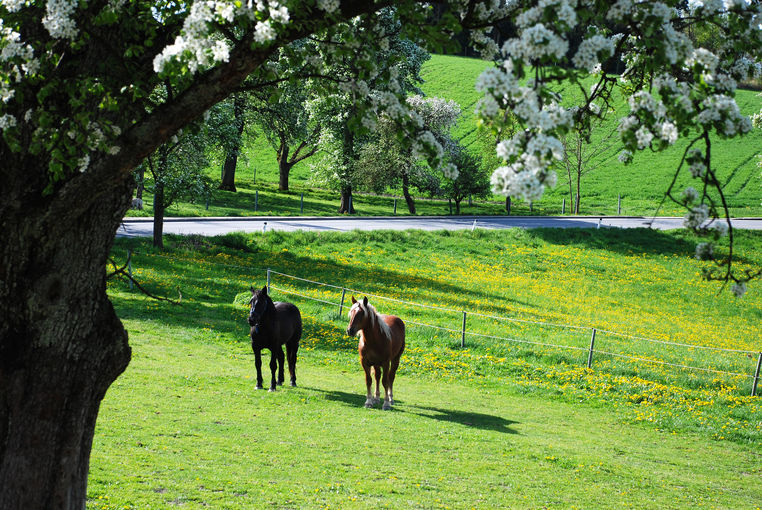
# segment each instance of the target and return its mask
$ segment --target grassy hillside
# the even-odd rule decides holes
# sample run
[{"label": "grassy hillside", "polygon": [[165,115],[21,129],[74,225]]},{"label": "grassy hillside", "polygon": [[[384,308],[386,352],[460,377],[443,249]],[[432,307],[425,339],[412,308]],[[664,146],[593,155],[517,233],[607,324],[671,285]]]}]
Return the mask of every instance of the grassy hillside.
[{"label": "grassy hillside", "polygon": [[[230,235],[220,238],[170,237],[167,252],[154,252],[146,239],[117,240],[114,255],[119,262],[133,248],[132,271],[151,291],[172,296],[181,289],[182,305],[152,301],[112,279],[107,290],[131,337],[133,363],[109,391],[101,409],[92,456],[88,508],[250,508],[264,504],[278,508],[502,508],[686,508],[755,508],[762,496],[757,482],[762,429],[760,398],[747,396],[756,358],[726,352],[705,354],[703,346],[759,351],[760,288],[754,285],[740,302],[697,278],[700,264],[689,256],[694,246],[679,232],[597,230],[570,232],[516,230],[505,232],[378,232]],[[364,380],[357,360],[356,340],[345,336],[346,317],[335,309],[341,290],[273,275],[273,297],[298,303],[306,323],[297,366],[298,388],[283,388],[272,394],[254,390],[255,373],[247,336],[245,299],[249,285],[264,285],[265,268],[430,307],[422,309],[371,296],[381,312],[399,314],[407,324],[407,344],[394,392],[399,402],[391,413],[364,409]],[[758,233],[742,233],[737,247],[747,264],[762,264],[762,239]],[[545,327],[537,321],[627,334],[619,338],[599,331],[593,370],[585,368],[590,330]],[[444,309],[469,310],[468,331],[515,339],[509,340],[468,335],[466,348],[460,348],[460,313],[450,314]],[[472,311],[523,320],[510,327],[476,319]],[[743,373],[744,377],[683,369],[659,361]],[[695,346],[689,349],[643,341],[643,337]],[[639,353],[648,363],[611,356]],[[581,350],[551,348],[544,344],[567,345]],[[417,322],[457,331],[426,328]]]},{"label": "grassy hillside", "polygon": [[[618,196],[622,196],[622,214],[654,214],[687,144],[686,140],[680,140],[675,146],[661,153],[644,152],[637,154],[634,164],[626,167],[618,161],[619,146],[612,147],[604,156],[592,160],[595,170],[583,178],[582,195],[582,214],[613,214],[617,212]],[[739,217],[762,214],[762,173],[757,166],[757,157],[762,154],[762,130],[757,129],[747,136],[732,140],[713,140],[712,155],[734,216]],[[491,64],[479,60],[460,57],[434,55],[423,67],[422,75],[426,81],[423,90],[429,95],[453,99],[461,105],[463,112],[461,121],[454,131],[455,136],[463,139],[464,143],[475,151],[484,150],[476,125],[474,110],[480,96],[473,86],[481,71]],[[542,206],[549,207],[549,203],[557,204],[560,213],[562,199],[567,198],[567,212],[570,201],[566,174],[558,168],[558,184],[555,189],[547,190]],[[748,115],[758,112],[762,106],[762,98],[758,91],[739,90],[737,100],[742,112]],[[613,105],[617,111],[594,133],[593,142],[616,129],[618,118],[630,110],[622,98]],[[685,214],[673,204],[666,204],[660,211],[660,215],[680,215]],[[684,187],[690,179],[678,181]]]}]

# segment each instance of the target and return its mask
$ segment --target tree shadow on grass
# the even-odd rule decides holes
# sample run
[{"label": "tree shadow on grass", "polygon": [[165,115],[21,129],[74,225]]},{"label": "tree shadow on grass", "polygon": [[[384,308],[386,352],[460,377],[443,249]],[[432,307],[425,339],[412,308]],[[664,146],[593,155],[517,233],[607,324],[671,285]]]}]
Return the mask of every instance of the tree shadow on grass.
[{"label": "tree shadow on grass", "polygon": [[[502,417],[488,414],[425,406],[407,405],[399,399],[395,399],[395,407],[391,410],[411,414],[440,421],[453,423],[483,430],[487,430],[510,434],[519,434],[510,426],[519,423]],[[326,400],[338,402],[351,407],[363,407],[366,396],[359,393],[349,393],[341,391],[302,386],[302,389],[322,394]]]},{"label": "tree shadow on grass", "polygon": [[651,254],[655,255],[674,254],[691,256],[695,254],[695,242],[688,240],[685,233],[669,232],[644,228],[626,229],[607,228],[601,229],[553,229],[540,228],[528,230],[528,236],[536,237],[552,244],[606,250],[627,255]]},{"label": "tree shadow on grass", "polygon": [[[695,257],[696,244],[704,241],[688,230],[676,230],[666,231],[643,228],[620,229],[616,228],[588,229],[558,229],[539,228],[527,230],[528,235],[556,245],[605,250],[625,255],[678,255],[691,259]],[[745,245],[748,241],[744,231],[736,231],[735,240],[734,259],[735,263],[743,263],[755,265],[760,263],[756,260],[739,254],[739,248]],[[719,245],[725,245],[724,239]]]}]

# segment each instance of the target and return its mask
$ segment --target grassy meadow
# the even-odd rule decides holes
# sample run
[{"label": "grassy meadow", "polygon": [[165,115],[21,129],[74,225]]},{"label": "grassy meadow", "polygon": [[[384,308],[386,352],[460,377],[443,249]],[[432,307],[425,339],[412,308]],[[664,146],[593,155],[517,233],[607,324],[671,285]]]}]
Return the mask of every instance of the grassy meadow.
[{"label": "grassy meadow", "polygon": [[[151,300],[119,281],[110,279],[108,292],[130,335],[134,361],[108,392],[101,409],[92,456],[88,508],[375,508],[622,508],[757,508],[762,498],[760,459],[762,452],[762,405],[749,391],[761,337],[762,299],[757,285],[740,301],[699,278],[700,263],[692,258],[693,241],[681,232],[603,230],[556,231],[392,232],[232,234],[217,238],[169,237],[166,252],[153,251],[147,239],[118,239],[113,254],[121,262],[131,248],[133,273],[151,292],[183,297],[180,306]],[[364,409],[364,379],[356,356],[356,339],[345,336],[346,316],[337,314],[342,287],[369,297],[380,312],[398,314],[407,324],[407,346],[394,389],[398,402],[392,412]],[[298,387],[255,392],[255,374],[245,318],[247,287],[265,285],[265,269],[270,267],[273,298],[292,301],[301,308],[305,326],[297,368]],[[742,264],[762,264],[762,234],[742,231],[737,242]],[[593,369],[586,368],[591,328],[597,328]],[[461,348],[462,311],[468,312],[466,346]],[[284,274],[337,286],[316,285]]]},{"label": "grassy meadow", "polygon": [[[173,216],[308,215],[334,215],[338,209],[338,193],[322,189],[311,180],[310,158],[296,165],[291,172],[289,193],[277,192],[278,175],[275,151],[262,136],[252,136],[244,150],[236,174],[238,193],[215,190],[208,204],[204,201],[193,204],[181,202],[169,208],[167,214]],[[684,215],[684,210],[668,201],[660,205],[687,143],[681,140],[673,147],[661,153],[639,152],[632,165],[625,167],[618,160],[619,147],[616,143],[608,150],[591,161],[594,169],[583,177],[580,213],[586,215],[613,215],[619,212],[620,197],[622,215]],[[495,164],[488,137],[478,129],[473,109],[480,97],[474,87],[477,77],[490,64],[479,59],[434,55],[423,66],[421,74],[425,81],[421,87],[425,94],[454,100],[462,107],[462,116],[452,134],[474,153],[484,155],[487,166]],[[748,135],[734,140],[713,140],[712,151],[715,167],[722,182],[732,215],[738,217],[762,215],[760,196],[762,174],[757,166],[758,156],[762,155],[762,130],[757,129]],[[566,199],[566,214],[570,214],[572,201],[565,170],[558,168],[558,184],[529,208],[528,204],[514,201],[511,214],[520,215],[538,214],[553,215],[561,214],[563,200]],[[387,215],[393,213],[393,198],[354,194],[354,204],[360,215]],[[504,197],[493,197],[488,200],[462,204],[462,214],[504,214]],[[620,99],[614,103],[616,110],[592,135],[594,146],[617,126],[618,118],[630,111],[625,101]],[[736,98],[742,112],[748,115],[758,112],[762,106],[762,98],[757,91],[739,90]],[[414,192],[418,215],[450,214],[447,201],[427,200]],[[130,211],[130,215],[152,215],[152,197],[147,193],[145,211]],[[218,161],[207,170],[211,178],[219,181],[222,162]],[[397,202],[397,214],[408,214],[401,198]],[[690,178],[682,177],[675,188],[680,190],[687,186]],[[401,190],[389,189],[387,194],[400,197]],[[303,212],[300,200],[302,193],[304,197]],[[255,193],[259,195],[255,212]]]}]

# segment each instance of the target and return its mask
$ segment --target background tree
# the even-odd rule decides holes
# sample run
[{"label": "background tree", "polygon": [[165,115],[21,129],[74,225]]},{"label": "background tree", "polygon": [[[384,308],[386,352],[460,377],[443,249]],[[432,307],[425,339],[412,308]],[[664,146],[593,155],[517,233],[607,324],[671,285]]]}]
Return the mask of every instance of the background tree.
[{"label": "background tree", "polygon": [[222,165],[221,178],[218,189],[228,191],[236,192],[235,178],[237,165],[244,142],[245,131],[250,124],[247,120],[247,112],[249,108],[250,99],[246,93],[236,92],[226,100],[213,107],[208,122],[210,126],[209,132],[216,138],[224,155],[224,161]]},{"label": "background tree", "polygon": [[[365,186],[380,192],[388,183],[400,183],[409,212],[415,215],[415,203],[410,192],[410,187],[414,186],[425,192],[438,193],[439,187],[439,180],[431,170],[427,170],[424,156],[418,147],[409,145],[400,136],[396,124],[392,119],[382,116],[379,121],[371,137],[361,150],[358,165],[363,171],[358,177]],[[454,101],[437,98],[425,98],[419,95],[408,97],[407,102],[412,109],[416,122],[431,133],[432,139],[442,145],[450,143],[449,131],[456,122],[460,114],[460,108]]]},{"label": "background tree", "polygon": [[593,133],[586,134],[577,129],[573,129],[566,133],[561,140],[563,145],[563,156],[560,162],[560,166],[566,172],[566,179],[569,191],[569,200],[574,214],[579,214],[582,197],[582,177],[596,170],[604,161],[603,156],[610,152],[616,151],[619,144],[616,129],[612,129],[607,132],[601,132],[601,121],[596,121],[591,126],[597,136],[593,140]]},{"label": "background tree", "polygon": [[191,126],[191,129],[182,130],[179,134],[160,146],[152,155],[148,156],[141,166],[149,171],[153,179],[153,246],[163,249],[163,223],[166,209],[182,197],[192,201],[209,197],[213,184],[204,171],[209,162],[206,156],[207,148],[210,138],[204,126]]},{"label": "background tree", "polygon": [[490,172],[484,167],[480,158],[470,152],[457,141],[453,141],[445,146],[450,161],[458,168],[458,176],[454,179],[442,178],[441,183],[443,196],[454,201],[456,208],[456,214],[460,214],[460,205],[463,200],[470,197],[485,198],[490,195]]},{"label": "background tree", "polygon": [[[356,73],[357,62],[354,55],[356,32],[368,33],[367,27],[353,23],[347,25],[345,35],[333,42],[350,50],[338,60],[325,54],[324,60],[329,71],[324,73],[334,77],[342,83],[337,93],[317,97],[309,103],[312,118],[321,125],[325,133],[321,138],[321,157],[313,167],[318,181],[338,188],[341,195],[339,213],[355,213],[350,208],[353,185],[365,174],[365,165],[356,162],[364,145],[372,139],[371,130],[375,128],[378,121],[376,113],[369,111],[362,116],[357,109],[358,102],[365,102],[375,109],[387,107],[392,99],[388,92],[379,86],[386,82],[378,80],[384,74],[388,74],[391,80],[392,90],[399,94],[411,92],[421,93],[416,84],[421,83],[420,70],[423,63],[430,57],[426,51],[412,41],[402,36],[402,27],[394,11],[384,9],[370,32],[376,34],[377,39],[372,48],[366,49],[379,64],[382,73],[367,81],[353,82],[350,77]],[[388,121],[392,124],[400,120],[389,117]]]},{"label": "background tree", "polygon": [[309,88],[313,80],[306,80],[302,83],[284,82],[277,85],[275,90],[262,90],[255,94],[257,98],[254,118],[263,131],[276,153],[279,175],[279,191],[288,191],[290,172],[294,165],[314,155],[317,151],[321,128],[321,124],[311,118],[307,105],[310,94]]}]

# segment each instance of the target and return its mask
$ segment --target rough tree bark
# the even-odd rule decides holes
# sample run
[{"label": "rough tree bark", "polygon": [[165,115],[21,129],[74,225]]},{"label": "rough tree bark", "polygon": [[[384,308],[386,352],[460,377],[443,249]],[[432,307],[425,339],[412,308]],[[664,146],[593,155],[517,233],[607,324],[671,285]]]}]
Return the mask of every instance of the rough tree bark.
[{"label": "rough tree bark", "polygon": [[[127,336],[106,295],[105,266],[117,227],[130,202],[134,182],[126,180],[74,215],[50,215],[50,199],[39,198],[36,204],[14,202],[0,211],[4,242],[0,244],[0,307],[3,311],[0,327],[0,496],[0,508],[84,508],[89,460],[95,423],[100,403],[110,385],[126,367],[130,358]],[[3,183],[8,196],[16,198],[26,191],[16,172]]]}]

